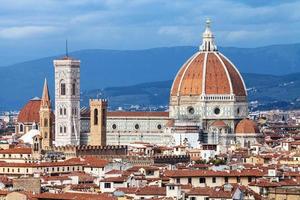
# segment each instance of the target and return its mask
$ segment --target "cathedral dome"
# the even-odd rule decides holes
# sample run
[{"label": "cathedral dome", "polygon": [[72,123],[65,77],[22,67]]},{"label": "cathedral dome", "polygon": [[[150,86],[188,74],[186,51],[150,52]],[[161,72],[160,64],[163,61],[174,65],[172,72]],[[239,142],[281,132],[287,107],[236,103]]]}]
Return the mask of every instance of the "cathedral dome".
[{"label": "cathedral dome", "polygon": [[232,95],[245,97],[247,95],[245,85],[243,80],[239,72],[232,62],[222,54],[218,51],[216,46],[214,43],[214,37],[210,29],[210,21],[207,21],[206,29],[203,35],[203,42],[201,46],[199,51],[186,61],[177,74],[173,82],[171,90],[171,96],[189,96],[212,95]]},{"label": "cathedral dome", "polygon": [[18,116],[18,122],[25,123],[34,123],[32,122],[38,123],[40,119],[39,118],[39,113],[41,102],[42,101],[38,98],[33,98],[22,108]]},{"label": "cathedral dome", "polygon": [[235,134],[249,134],[258,133],[260,132],[258,127],[256,123],[252,120],[248,119],[244,119],[242,120],[237,124],[235,132],[237,133]]}]

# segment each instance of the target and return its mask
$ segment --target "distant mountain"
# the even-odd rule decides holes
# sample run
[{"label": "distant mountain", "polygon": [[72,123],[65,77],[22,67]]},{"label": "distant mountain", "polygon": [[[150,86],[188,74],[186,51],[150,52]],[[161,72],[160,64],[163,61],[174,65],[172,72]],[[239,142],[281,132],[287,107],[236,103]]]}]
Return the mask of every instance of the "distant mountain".
[{"label": "distant mountain", "polygon": [[[253,110],[262,109],[272,109],[276,108],[287,109],[300,109],[300,73],[285,75],[281,76],[244,73],[242,75],[248,87],[248,99]],[[111,87],[103,89],[91,90],[83,93],[83,105],[88,105],[88,99],[98,97],[108,99],[110,107],[113,109],[120,107],[127,109],[136,108],[132,105],[138,105],[142,108],[149,107],[157,107],[161,106],[163,110],[168,105],[170,90],[172,83],[171,79],[170,81],[153,82],[124,87]]]},{"label": "distant mountain", "polygon": [[[166,47],[143,50],[82,50],[71,53],[72,57],[77,58],[81,60],[81,87],[82,91],[109,87],[133,85],[144,82],[154,82],[173,79],[177,71],[187,58],[197,51],[197,47],[184,46],[182,47]],[[41,96],[43,80],[46,76],[50,86],[52,98],[54,91],[54,76],[53,59],[60,56],[43,58],[0,68],[0,110],[13,109],[19,109],[31,98],[35,96]],[[241,72],[252,73],[281,75],[300,71],[300,44],[291,44],[287,45],[278,45],[256,48],[238,48],[230,47],[220,48],[220,51],[228,57],[234,62]]]}]

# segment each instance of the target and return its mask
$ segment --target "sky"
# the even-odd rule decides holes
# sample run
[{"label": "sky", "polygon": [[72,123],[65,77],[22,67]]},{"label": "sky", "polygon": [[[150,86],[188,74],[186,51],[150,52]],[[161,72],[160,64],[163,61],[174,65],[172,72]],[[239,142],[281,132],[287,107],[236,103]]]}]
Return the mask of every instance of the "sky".
[{"label": "sky", "polygon": [[215,35],[217,46],[256,47],[274,44],[295,43],[300,42],[300,1],[288,0],[41,0],[0,0],[0,67],[23,61],[49,56],[58,55],[64,53],[65,47],[65,40],[68,39],[70,52],[82,49],[142,49],[166,46],[176,46],[189,45],[198,46],[201,42],[201,35],[204,29],[205,19],[210,18],[212,22],[212,29]]}]

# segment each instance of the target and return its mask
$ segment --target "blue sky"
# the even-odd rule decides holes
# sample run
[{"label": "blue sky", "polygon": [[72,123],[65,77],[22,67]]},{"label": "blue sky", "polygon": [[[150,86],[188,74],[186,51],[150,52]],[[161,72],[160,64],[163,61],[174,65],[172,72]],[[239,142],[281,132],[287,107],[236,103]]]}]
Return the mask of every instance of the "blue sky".
[{"label": "blue sky", "polygon": [[300,41],[300,1],[284,0],[182,0],[41,0],[0,0],[0,66],[31,59],[60,54],[64,52],[65,39],[68,38],[70,51],[82,49],[140,49],[164,46],[199,45],[201,40],[201,34],[204,28],[205,18],[210,17],[213,23],[212,28],[216,36],[217,45],[222,46],[254,47],[272,44],[295,43]]}]

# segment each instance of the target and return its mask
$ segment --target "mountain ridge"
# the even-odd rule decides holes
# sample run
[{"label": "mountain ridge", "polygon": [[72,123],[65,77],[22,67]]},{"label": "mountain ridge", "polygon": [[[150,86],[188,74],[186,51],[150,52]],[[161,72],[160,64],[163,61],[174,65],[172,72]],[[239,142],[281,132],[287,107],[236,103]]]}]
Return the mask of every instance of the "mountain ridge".
[{"label": "mountain ridge", "polygon": [[[144,82],[152,82],[173,79],[181,66],[190,56],[198,50],[198,47],[188,46],[177,46],[175,47],[160,47],[141,50],[120,50],[90,49],[71,52],[70,56],[81,60],[81,90],[84,91],[95,89],[119,86],[129,86]],[[53,60],[61,56],[49,56],[47,57],[24,62],[0,68],[0,83],[1,87],[0,98],[0,109],[19,109],[30,99],[35,96],[40,96],[44,79],[46,77],[48,81],[51,95],[53,98],[54,86],[54,73]],[[253,48],[223,47],[218,49],[236,65],[240,72],[247,73],[269,74],[280,75],[291,73],[295,73],[300,71],[300,44],[287,44]]]}]

